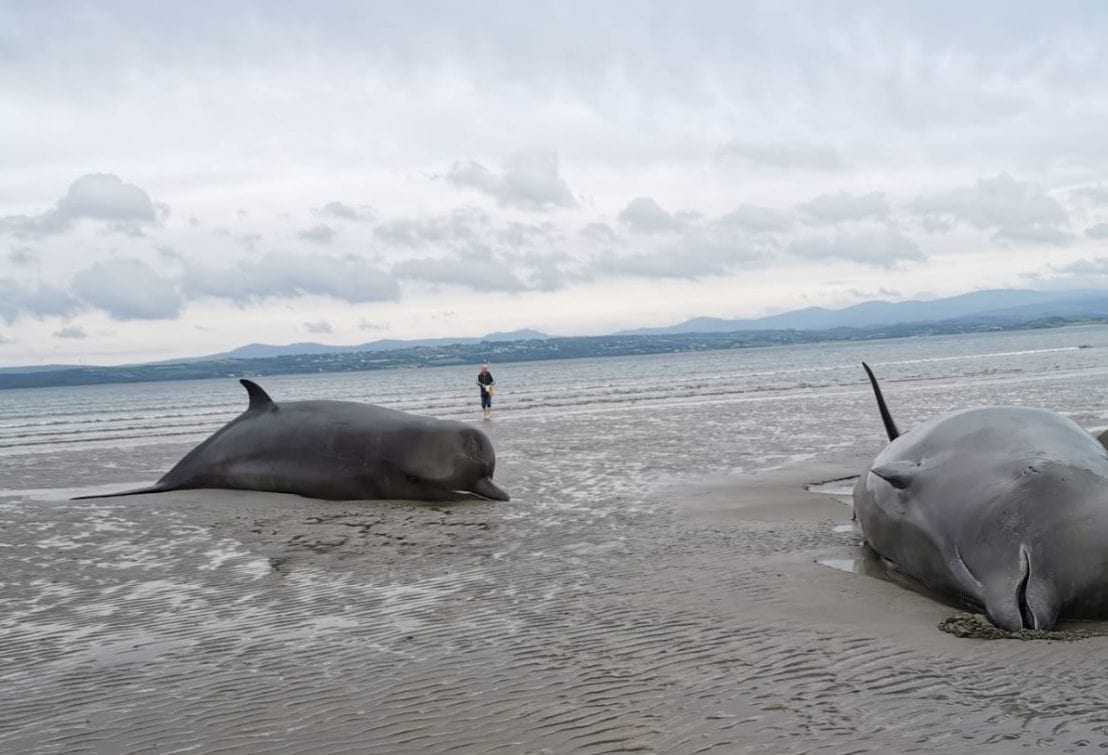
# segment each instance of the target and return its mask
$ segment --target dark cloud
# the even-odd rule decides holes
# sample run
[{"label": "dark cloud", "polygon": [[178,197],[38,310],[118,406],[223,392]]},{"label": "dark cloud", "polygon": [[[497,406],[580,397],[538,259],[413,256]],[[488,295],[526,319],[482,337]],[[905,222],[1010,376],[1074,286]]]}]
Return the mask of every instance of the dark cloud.
[{"label": "dark cloud", "polygon": [[618,220],[624,224],[633,231],[646,234],[674,231],[678,230],[682,225],[672,215],[660,207],[653,198],[644,196],[632,199],[624,209],[618,214]]},{"label": "dark cloud", "polygon": [[927,259],[914,241],[895,231],[888,229],[879,229],[849,234],[840,233],[834,237],[811,237],[794,242],[787,247],[787,251],[795,257],[811,260],[838,259],[887,268],[891,268],[901,262],[923,261]]},{"label": "dark cloud", "polygon": [[793,225],[792,219],[787,215],[777,210],[746,204],[744,204],[720,218],[719,222],[723,225],[736,227],[754,233],[783,232],[791,229]]},{"label": "dark cloud", "polygon": [[389,323],[373,323],[361,317],[358,324],[358,329],[366,331],[376,331],[385,330],[389,327]]},{"label": "dark cloud", "polygon": [[320,320],[319,321],[307,322],[304,323],[304,328],[307,332],[315,334],[325,334],[333,332],[333,327],[327,320]]},{"label": "dark cloud", "polygon": [[67,231],[82,219],[107,223],[114,230],[131,235],[141,235],[141,227],[156,223],[168,213],[168,207],[163,204],[155,205],[145,191],[132,184],[127,184],[114,174],[89,174],[77,179],[54,208],[34,216],[10,216],[0,219],[0,228],[20,236],[42,236]]},{"label": "dark cloud", "polygon": [[1018,181],[1005,172],[991,178],[981,178],[974,185],[916,198],[908,208],[925,219],[964,223],[975,228],[993,231],[996,238],[1007,241],[1064,244],[1073,239],[1068,229],[1068,214],[1058,202],[1035,186]]},{"label": "dark cloud", "polygon": [[882,219],[888,216],[890,208],[885,196],[879,192],[874,192],[864,195],[854,195],[841,191],[835,194],[825,194],[796,205],[797,211],[804,217],[805,221],[814,224],[833,224],[874,219]]},{"label": "dark cloud", "polygon": [[1108,223],[1102,222],[1094,225],[1086,229],[1084,233],[1087,237],[1095,239],[1108,239]]},{"label": "dark cloud", "polygon": [[299,238],[321,244],[327,244],[331,242],[336,235],[336,231],[331,227],[325,224],[318,224],[310,228],[302,231],[298,235]]},{"label": "dark cloud", "polygon": [[10,325],[23,315],[39,318],[50,316],[68,316],[80,310],[82,305],[73,297],[61,289],[38,282],[33,288],[11,278],[0,278],[0,319]]},{"label": "dark cloud", "polygon": [[371,207],[361,206],[356,208],[338,201],[333,201],[313,210],[316,215],[352,222],[368,222],[374,219],[374,213]]},{"label": "dark cloud", "polygon": [[115,320],[139,320],[172,319],[177,317],[183,304],[181,295],[173,281],[160,276],[146,264],[138,259],[126,258],[97,262],[74,276],[71,287],[72,292],[89,304],[105,311]]},{"label": "dark cloud", "polygon": [[827,171],[839,170],[843,168],[843,163],[837,151],[832,147],[825,145],[797,143],[759,143],[736,140],[722,145],[718,151],[719,157],[725,161],[736,160],[751,166],[789,170],[793,169]]},{"label": "dark cloud", "polygon": [[448,182],[459,187],[477,190],[495,199],[499,206],[534,211],[547,210],[556,207],[573,207],[576,202],[567,184],[560,174],[557,155],[553,151],[535,148],[510,154],[503,161],[500,173],[494,173],[478,162],[472,161],[460,161],[453,163],[444,177]]},{"label": "dark cloud", "polygon": [[79,326],[73,325],[69,325],[61,328],[53,333],[53,337],[60,339],[86,339],[88,336],[87,332]]},{"label": "dark cloud", "polygon": [[386,271],[361,258],[346,256],[342,257],[284,252],[269,252],[260,259],[241,261],[233,267],[216,267],[194,264],[186,265],[182,277],[183,290],[190,296],[208,296],[228,299],[243,304],[263,298],[310,295],[322,295],[353,303],[395,300],[400,296],[396,280]]}]

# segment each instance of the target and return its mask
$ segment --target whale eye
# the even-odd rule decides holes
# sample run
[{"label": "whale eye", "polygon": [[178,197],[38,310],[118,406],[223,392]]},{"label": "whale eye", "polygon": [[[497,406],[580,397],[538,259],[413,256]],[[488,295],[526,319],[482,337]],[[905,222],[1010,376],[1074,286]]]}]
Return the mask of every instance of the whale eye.
[{"label": "whale eye", "polygon": [[900,461],[874,466],[868,471],[898,490],[908,489],[920,467],[914,462]]}]

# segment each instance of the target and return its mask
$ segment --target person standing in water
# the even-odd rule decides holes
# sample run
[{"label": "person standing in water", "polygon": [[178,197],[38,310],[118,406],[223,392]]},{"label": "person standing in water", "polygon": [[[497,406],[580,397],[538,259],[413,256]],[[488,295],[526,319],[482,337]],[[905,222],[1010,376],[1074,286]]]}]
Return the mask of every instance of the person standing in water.
[{"label": "person standing in water", "polygon": [[489,420],[491,416],[491,412],[493,389],[495,381],[486,364],[483,364],[477,377],[477,381],[480,391],[481,404],[484,414],[484,419]]}]

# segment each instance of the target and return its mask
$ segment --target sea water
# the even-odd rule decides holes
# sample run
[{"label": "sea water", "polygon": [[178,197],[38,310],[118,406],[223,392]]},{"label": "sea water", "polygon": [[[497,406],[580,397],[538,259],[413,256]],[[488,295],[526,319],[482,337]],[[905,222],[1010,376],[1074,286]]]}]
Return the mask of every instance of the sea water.
[{"label": "sea water", "polygon": [[[652,429],[666,438],[665,469],[681,473],[708,466],[722,472],[776,465],[789,455],[808,456],[820,450],[869,439],[878,448],[883,434],[860,363],[867,360],[882,381],[893,413],[903,428],[941,412],[973,405],[1002,404],[1043,406],[1071,415],[1093,430],[1108,426],[1108,326],[1087,327],[606,358],[596,358],[490,365],[497,382],[493,421],[484,426],[498,436],[497,453],[513,458],[512,439],[543,439],[542,447],[569,454],[597,452],[593,444],[619,445],[619,430],[649,440]],[[246,393],[232,376],[223,379],[0,390],[0,491],[59,485],[82,488],[113,477],[110,470],[120,467],[151,473],[246,409]],[[273,376],[257,379],[275,400],[332,399],[368,402],[415,413],[480,422],[476,365],[350,373]],[[29,456],[53,460],[42,469]]]}]

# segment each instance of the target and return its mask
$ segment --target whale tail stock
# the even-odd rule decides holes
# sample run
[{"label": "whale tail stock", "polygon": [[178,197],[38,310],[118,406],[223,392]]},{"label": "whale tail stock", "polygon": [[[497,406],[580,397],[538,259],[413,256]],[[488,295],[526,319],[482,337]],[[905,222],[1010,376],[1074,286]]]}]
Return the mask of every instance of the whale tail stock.
[{"label": "whale tail stock", "polygon": [[868,377],[874,391],[880,414],[890,442],[899,437],[900,433],[889,411],[877,380],[871,368],[864,361],[862,365]]}]

